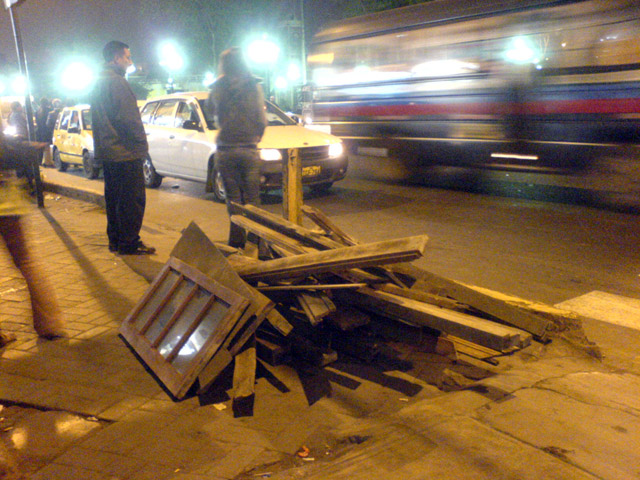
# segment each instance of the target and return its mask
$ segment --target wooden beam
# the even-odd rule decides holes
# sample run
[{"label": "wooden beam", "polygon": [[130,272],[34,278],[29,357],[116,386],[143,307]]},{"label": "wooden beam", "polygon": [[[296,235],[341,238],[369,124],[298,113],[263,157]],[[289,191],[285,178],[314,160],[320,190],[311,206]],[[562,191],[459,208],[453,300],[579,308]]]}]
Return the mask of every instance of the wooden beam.
[{"label": "wooden beam", "polygon": [[535,338],[541,341],[548,341],[548,333],[553,329],[553,322],[527,309],[525,305],[520,306],[509,301],[509,297],[494,291],[492,296],[488,290],[480,290],[456,281],[448,279],[422,269],[410,264],[397,264],[389,267],[394,272],[414,278],[418,281],[411,287],[415,290],[430,291],[437,290],[441,295],[445,295],[509,324],[533,334]]},{"label": "wooden beam", "polygon": [[408,288],[402,288],[389,283],[373,287],[377,290],[379,290],[406,298],[438,306],[440,307],[458,311],[464,311],[468,310],[468,306],[453,299],[419,290]]},{"label": "wooden beam", "polygon": [[390,263],[413,260],[423,255],[428,239],[427,235],[418,236],[341,248],[300,255],[262,262],[258,264],[239,266],[236,271],[243,279],[251,281],[260,280],[267,282],[316,274]]},{"label": "wooden beam", "polygon": [[283,218],[252,205],[241,205],[232,202],[233,211],[272,229],[300,241],[305,245],[321,250],[333,249],[343,247],[343,245],[322,235],[287,220]]},{"label": "wooden beam", "polygon": [[525,332],[487,320],[424,303],[365,287],[356,291],[339,291],[336,296],[336,301],[345,301],[351,304],[375,313],[405,322],[427,327],[459,337],[501,352],[508,352],[528,345],[532,337]]},{"label": "wooden beam", "polygon": [[302,205],[302,212],[317,225],[321,228],[334,240],[341,243],[346,246],[352,246],[359,243],[336,225],[322,212],[320,210],[307,205]]},{"label": "wooden beam", "polygon": [[249,218],[239,215],[233,215],[229,218],[231,222],[260,237],[267,241],[279,246],[296,255],[313,252],[318,250],[307,247],[297,240],[261,224]]},{"label": "wooden beam", "polygon": [[283,162],[282,174],[283,202],[283,216],[291,222],[298,225],[302,225],[302,216],[301,209],[303,200],[302,181],[302,167],[298,148],[293,148],[287,150],[287,158]]}]

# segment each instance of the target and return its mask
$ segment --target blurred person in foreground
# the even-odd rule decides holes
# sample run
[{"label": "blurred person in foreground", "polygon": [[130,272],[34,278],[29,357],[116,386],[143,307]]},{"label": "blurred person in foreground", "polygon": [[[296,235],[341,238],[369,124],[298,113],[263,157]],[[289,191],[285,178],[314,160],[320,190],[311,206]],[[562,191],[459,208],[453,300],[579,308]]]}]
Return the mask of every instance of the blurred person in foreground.
[{"label": "blurred person in foreground", "polygon": [[[21,157],[27,154],[23,147],[28,143],[18,140],[6,141],[0,124],[0,234],[15,264],[25,278],[31,301],[34,329],[40,337],[47,339],[53,339],[64,336],[63,323],[60,310],[53,289],[38,265],[34,261],[26,243],[20,216],[28,212],[32,206],[24,188],[20,183],[13,171],[21,162]],[[13,335],[0,332],[0,347],[15,339]],[[44,144],[29,144],[33,147],[44,148]]]},{"label": "blurred person in foreground", "polygon": [[125,43],[118,41],[110,41],[103,49],[105,64],[91,96],[91,109],[95,156],[103,162],[107,224],[107,233],[109,241],[109,250],[124,255],[142,255],[155,253],[155,249],[146,245],[141,241],[139,233],[142,226],[146,202],[146,196],[143,171],[143,162],[148,153],[148,144],[138,108],[136,98],[125,76],[127,68],[133,64],[129,47]]},{"label": "blurred person in foreground", "polygon": [[[261,139],[267,124],[263,91],[256,78],[252,76],[243,58],[239,48],[235,47],[222,52],[219,63],[222,73],[212,85],[207,105],[210,112],[215,117],[219,131],[215,156],[215,168],[221,174],[226,194],[226,202],[229,215],[233,214],[231,202],[260,206],[260,161],[257,146]],[[236,248],[245,248],[246,234],[243,228],[230,223],[229,245]]]}]

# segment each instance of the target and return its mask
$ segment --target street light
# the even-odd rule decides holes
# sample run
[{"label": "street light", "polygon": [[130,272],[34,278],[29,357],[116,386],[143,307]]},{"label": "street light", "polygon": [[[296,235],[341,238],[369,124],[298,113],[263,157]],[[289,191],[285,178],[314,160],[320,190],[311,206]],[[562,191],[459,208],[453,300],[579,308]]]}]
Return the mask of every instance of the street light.
[{"label": "street light", "polygon": [[168,79],[167,89],[171,94],[174,90],[174,84],[173,75],[184,67],[184,59],[175,45],[171,42],[166,42],[160,45],[160,65],[166,68],[169,72],[170,79]]},{"label": "street light", "polygon": [[84,91],[93,83],[94,77],[94,72],[88,65],[80,61],[75,61],[70,63],[64,68],[60,77],[61,83],[64,89],[70,90],[76,92]]},{"label": "street light", "polygon": [[279,46],[272,41],[266,38],[266,34],[263,37],[250,43],[247,48],[247,55],[250,61],[261,66],[264,69],[266,85],[266,95],[269,96],[271,87],[270,84],[270,69],[277,61],[279,56],[280,50]]},{"label": "street light", "polygon": [[15,95],[25,95],[28,89],[27,81],[24,75],[20,74],[14,77],[11,84],[12,89]]},{"label": "street light", "polygon": [[256,40],[249,44],[247,51],[248,56],[251,61],[257,64],[267,64],[265,65],[273,64],[277,61],[280,51],[279,46],[264,36],[260,39]]},{"label": "street light", "polygon": [[171,42],[166,42],[160,45],[160,59],[161,57],[160,65],[168,69],[169,71],[174,72],[178,71],[182,69],[184,65],[184,60],[182,56],[175,45]]}]

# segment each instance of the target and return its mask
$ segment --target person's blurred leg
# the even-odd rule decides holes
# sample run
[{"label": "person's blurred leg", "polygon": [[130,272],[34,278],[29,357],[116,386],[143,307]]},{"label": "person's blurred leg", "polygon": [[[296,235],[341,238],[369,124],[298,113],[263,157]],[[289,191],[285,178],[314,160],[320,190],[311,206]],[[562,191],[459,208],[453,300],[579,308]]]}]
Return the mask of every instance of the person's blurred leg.
[{"label": "person's blurred leg", "polygon": [[50,339],[57,337],[64,336],[63,323],[55,294],[48,280],[39,267],[33,260],[26,245],[21,222],[19,216],[1,216],[0,221],[0,231],[15,264],[25,278],[31,299],[34,328],[39,336]]}]

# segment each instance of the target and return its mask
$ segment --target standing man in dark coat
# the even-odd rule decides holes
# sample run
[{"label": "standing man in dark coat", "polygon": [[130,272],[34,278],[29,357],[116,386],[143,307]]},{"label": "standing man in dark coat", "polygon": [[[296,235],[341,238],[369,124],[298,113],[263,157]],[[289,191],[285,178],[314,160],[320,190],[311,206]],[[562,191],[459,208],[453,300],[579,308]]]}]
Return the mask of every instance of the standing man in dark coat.
[{"label": "standing man in dark coat", "polygon": [[143,161],[148,153],[148,144],[138,108],[136,98],[125,77],[126,70],[132,63],[130,49],[125,43],[118,41],[111,41],[103,48],[103,56],[106,63],[93,91],[91,106],[95,156],[102,160],[103,164],[109,250],[124,255],[138,255],[155,253],[155,248],[144,245],[139,235],[143,220],[146,200],[143,170]]}]

